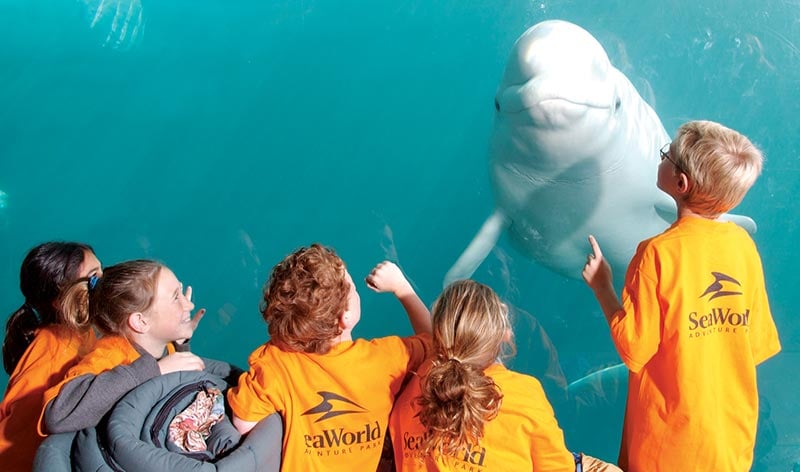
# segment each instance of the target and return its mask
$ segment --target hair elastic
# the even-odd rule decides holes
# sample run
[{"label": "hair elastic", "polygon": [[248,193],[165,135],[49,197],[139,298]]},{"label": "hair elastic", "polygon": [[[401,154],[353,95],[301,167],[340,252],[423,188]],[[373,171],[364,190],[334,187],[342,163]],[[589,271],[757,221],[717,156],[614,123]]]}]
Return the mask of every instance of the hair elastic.
[{"label": "hair elastic", "polygon": [[96,286],[99,279],[96,275],[92,275],[88,278],[87,282],[88,286],[88,290],[90,291],[94,290]]}]

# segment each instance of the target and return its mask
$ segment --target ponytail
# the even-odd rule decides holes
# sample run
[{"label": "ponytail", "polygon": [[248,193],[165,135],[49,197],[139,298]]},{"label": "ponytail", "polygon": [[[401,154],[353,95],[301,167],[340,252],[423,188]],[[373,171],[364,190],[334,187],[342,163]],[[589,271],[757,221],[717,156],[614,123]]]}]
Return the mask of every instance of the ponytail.
[{"label": "ponytail", "polygon": [[35,336],[36,332],[41,325],[41,321],[37,312],[33,307],[25,303],[16,310],[8,319],[6,325],[5,336],[2,347],[3,363],[4,369],[8,375],[12,374],[17,364],[27,348],[30,344]]},{"label": "ponytail", "polygon": [[430,371],[422,380],[421,385],[422,394],[417,401],[421,408],[419,415],[420,420],[430,434],[426,436],[424,447],[427,453],[433,452],[443,455],[453,455],[478,443],[483,436],[484,424],[497,416],[503,395],[494,381],[483,373],[483,368],[454,358],[444,359],[440,357],[434,361]]},{"label": "ponytail", "polygon": [[75,331],[82,331],[90,326],[89,315],[89,301],[90,293],[95,287],[90,288],[93,279],[95,281],[99,280],[95,275],[90,278],[81,278],[61,294],[59,301],[60,308],[59,313],[59,323],[66,326]]},{"label": "ponytail", "polygon": [[437,354],[428,373],[421,378],[421,394],[416,401],[420,407],[419,418],[426,431],[423,447],[427,454],[453,455],[478,444],[483,436],[485,423],[495,418],[499,412],[503,394],[492,378],[484,373],[485,369],[502,357],[507,348],[513,351],[508,309],[491,288],[471,280],[460,280],[446,287],[434,303],[432,308],[434,349]]}]

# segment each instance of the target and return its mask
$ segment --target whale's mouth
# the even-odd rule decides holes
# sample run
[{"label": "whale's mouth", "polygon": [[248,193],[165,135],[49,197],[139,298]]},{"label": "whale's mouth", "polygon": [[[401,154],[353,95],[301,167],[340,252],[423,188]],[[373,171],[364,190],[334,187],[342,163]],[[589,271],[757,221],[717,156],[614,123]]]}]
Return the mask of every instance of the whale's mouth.
[{"label": "whale's mouth", "polygon": [[544,99],[527,107],[527,109],[538,107],[544,108],[548,107],[571,106],[584,108],[605,109],[611,109],[611,103],[601,103],[594,101],[586,101],[578,99],[573,99],[562,97],[558,97],[556,98],[550,98]]},{"label": "whale's mouth", "polygon": [[614,107],[613,103],[593,101],[576,98],[558,97],[560,98],[548,98],[529,104],[515,112],[514,115],[523,116],[525,121],[530,120],[534,125],[558,128],[571,125],[586,118],[591,115],[608,116]]},{"label": "whale's mouth", "polygon": [[610,110],[619,106],[619,100],[612,86],[607,83],[594,83],[572,79],[562,80],[551,77],[532,79],[522,84],[508,86],[497,94],[495,101],[495,107],[498,112],[511,114],[524,112],[553,113],[563,112],[572,114],[589,109],[602,110]]}]

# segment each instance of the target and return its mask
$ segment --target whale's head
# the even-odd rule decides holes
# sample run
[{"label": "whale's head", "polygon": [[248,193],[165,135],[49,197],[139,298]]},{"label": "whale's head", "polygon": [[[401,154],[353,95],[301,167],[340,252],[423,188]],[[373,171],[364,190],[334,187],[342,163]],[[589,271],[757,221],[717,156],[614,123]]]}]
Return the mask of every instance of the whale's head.
[{"label": "whale's head", "polygon": [[[510,142],[522,147],[515,152],[502,149],[494,150],[494,157],[515,165],[534,166],[537,172],[558,172],[596,154],[596,150],[608,148],[606,140],[613,138],[621,108],[625,105],[626,87],[620,85],[622,74],[612,66],[604,49],[592,35],[577,25],[563,21],[552,20],[539,23],[528,30],[517,40],[511,52],[495,98],[496,117],[495,134],[501,146]],[[527,156],[538,156],[536,161],[524,160]]]},{"label": "whale's head", "polygon": [[614,228],[609,226],[607,215],[612,214],[617,223],[630,218],[643,229],[638,233],[646,236],[662,230],[666,225],[663,219],[654,217],[654,203],[675,204],[665,195],[660,193],[655,185],[659,150],[669,139],[658,117],[625,76],[613,66],[601,44],[588,32],[575,24],[554,20],[539,23],[527,30],[514,44],[495,98],[496,113],[490,148],[490,171],[496,206],[509,223],[507,232],[515,246],[527,256],[563,273],[574,274],[586,252],[586,235],[592,233],[605,240],[606,253],[620,260],[630,256],[640,238],[632,243],[625,239],[614,245]]}]

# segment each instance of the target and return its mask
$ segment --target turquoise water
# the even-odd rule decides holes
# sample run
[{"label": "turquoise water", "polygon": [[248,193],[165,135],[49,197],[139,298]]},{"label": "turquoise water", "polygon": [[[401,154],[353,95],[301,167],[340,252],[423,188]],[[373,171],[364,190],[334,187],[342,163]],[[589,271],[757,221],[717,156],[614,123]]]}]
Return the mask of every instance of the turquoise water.
[{"label": "turquoise water", "polygon": [[[792,315],[799,257],[792,244],[799,234],[797,118],[800,113],[800,5],[795,1],[727,2],[451,1],[317,2],[195,1],[119,2],[124,11],[142,12],[143,26],[133,40],[118,41],[107,12],[90,28],[92,2],[0,0],[0,312],[10,314],[22,301],[17,288],[19,264],[28,248],[43,240],[66,239],[90,242],[106,265],[140,256],[161,259],[194,289],[196,303],[210,310],[192,342],[197,353],[245,365],[247,354],[267,337],[257,309],[261,287],[272,265],[296,247],[319,241],[337,248],[356,278],[385,257],[398,261],[428,303],[439,293],[444,275],[493,209],[486,152],[494,115],[493,97],[512,43],[527,28],[544,19],[558,18],[575,22],[592,33],[656,111],[670,134],[687,119],[715,119],[743,132],[766,151],[765,172],[736,212],[751,216],[760,226],[754,237],[762,253],[773,311],[783,345],[782,353],[759,368],[764,411],[754,470],[790,470],[800,459],[797,390],[799,324]],[[518,354],[512,366],[543,378],[572,448],[614,460],[622,413],[611,375],[604,387],[611,406],[573,416],[560,386],[618,362],[604,320],[589,290],[582,283],[553,273],[520,255],[504,239],[474,276],[493,287],[517,309]],[[363,318],[355,334],[365,337],[411,332],[401,308],[389,295],[374,295],[361,285]],[[585,428],[600,410],[600,424]]]}]

